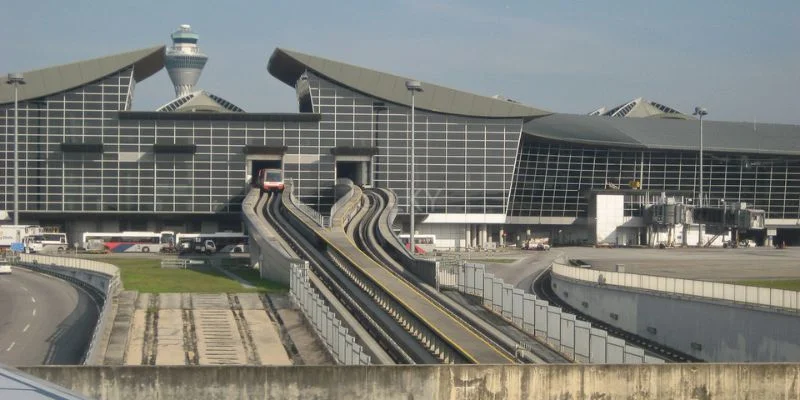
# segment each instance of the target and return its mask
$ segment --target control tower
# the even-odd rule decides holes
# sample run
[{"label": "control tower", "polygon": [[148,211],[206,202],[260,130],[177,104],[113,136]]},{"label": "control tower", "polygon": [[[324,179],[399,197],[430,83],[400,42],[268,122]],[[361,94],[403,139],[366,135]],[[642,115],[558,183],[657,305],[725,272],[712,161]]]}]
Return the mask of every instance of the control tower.
[{"label": "control tower", "polygon": [[201,73],[208,59],[206,55],[201,53],[197,44],[200,35],[193,32],[190,25],[183,24],[171,36],[173,45],[166,50],[166,68],[173,83],[177,97],[183,96],[193,91],[193,88],[198,81]]}]

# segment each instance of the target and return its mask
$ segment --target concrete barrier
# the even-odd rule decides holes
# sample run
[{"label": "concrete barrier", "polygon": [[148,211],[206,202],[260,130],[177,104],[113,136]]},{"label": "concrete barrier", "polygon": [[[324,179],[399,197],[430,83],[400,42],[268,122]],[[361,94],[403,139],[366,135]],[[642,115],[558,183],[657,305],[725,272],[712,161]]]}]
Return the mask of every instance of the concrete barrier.
[{"label": "concrete barrier", "polygon": [[604,322],[675,349],[702,360],[713,362],[800,362],[800,318],[794,313],[785,313],[761,307],[753,307],[693,297],[679,297],[662,292],[637,290],[629,288],[575,280],[554,274],[552,278],[553,291],[572,307]]},{"label": "concrete barrier", "polygon": [[257,209],[261,203],[260,189],[252,189],[245,198],[242,205],[244,221],[250,236],[249,246],[250,250],[251,264],[259,269],[261,278],[270,280],[288,285],[290,280],[289,275],[291,265],[300,265],[304,262],[293,257],[284,250],[278,241],[278,233],[273,230],[265,220],[261,209]]},{"label": "concrete barrier", "polygon": [[184,366],[166,367],[144,366],[110,367],[23,367],[22,371],[94,398],[114,400],[141,399],[445,399],[744,399],[800,399],[800,364],[659,364],[655,365],[527,365],[493,366],[458,365],[412,366],[354,366],[342,367],[320,366],[284,367],[254,366]]}]

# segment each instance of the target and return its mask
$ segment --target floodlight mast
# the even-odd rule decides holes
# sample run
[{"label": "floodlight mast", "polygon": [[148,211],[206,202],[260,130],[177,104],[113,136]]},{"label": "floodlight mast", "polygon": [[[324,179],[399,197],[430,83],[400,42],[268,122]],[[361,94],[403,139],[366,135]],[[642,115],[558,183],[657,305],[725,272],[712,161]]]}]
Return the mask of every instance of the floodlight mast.
[{"label": "floodlight mast", "polygon": [[423,90],[421,82],[414,80],[409,80],[405,82],[407,90],[411,93],[411,140],[410,185],[409,203],[410,213],[410,221],[409,244],[412,254],[416,254],[415,237],[415,203],[414,199],[415,185],[415,93],[424,91]]},{"label": "floodlight mast", "polygon": [[[18,150],[18,86],[26,84],[22,73],[8,73],[6,84],[14,85],[14,130],[13,149],[14,157],[13,161],[14,171],[13,206],[13,221],[14,225],[19,225],[19,178],[18,165],[19,161]],[[15,239],[19,241],[20,237]]]},{"label": "floodlight mast", "polygon": [[[703,156],[703,117],[707,115],[708,111],[704,108],[699,106],[695,107],[693,115],[698,117],[700,121],[699,142],[699,197],[698,208],[703,208],[703,203],[704,192],[703,187],[703,171],[704,167]],[[699,222],[698,242],[698,246],[703,246],[703,224]]]}]

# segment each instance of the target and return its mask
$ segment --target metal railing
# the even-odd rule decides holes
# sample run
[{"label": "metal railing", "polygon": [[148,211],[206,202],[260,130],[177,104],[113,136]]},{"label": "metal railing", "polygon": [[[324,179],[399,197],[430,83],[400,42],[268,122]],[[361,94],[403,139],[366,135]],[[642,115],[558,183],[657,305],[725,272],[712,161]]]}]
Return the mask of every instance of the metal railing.
[{"label": "metal railing", "polygon": [[572,361],[587,363],[624,363],[628,364],[649,363],[664,363],[662,359],[645,354],[644,349],[629,344],[624,340],[609,336],[605,330],[593,328],[589,322],[577,320],[575,315],[565,312],[532,294],[516,288],[487,272],[483,264],[465,263],[458,270],[458,290],[463,293],[482,298],[483,306],[525,332],[545,342]]},{"label": "metal railing", "polygon": [[83,362],[86,365],[101,365],[104,354],[97,354],[98,341],[105,336],[113,323],[115,316],[111,310],[112,305],[109,300],[117,294],[122,288],[119,268],[111,264],[90,260],[71,257],[28,254],[19,254],[18,263],[39,271],[69,279],[81,279],[67,275],[69,272],[80,271],[104,275],[108,277],[104,285],[98,287],[97,282],[84,281],[85,284],[102,293],[103,299],[97,324],[95,326],[89,346],[85,354]]},{"label": "metal railing", "polygon": [[189,259],[171,258],[163,258],[160,263],[160,268],[175,269],[186,269],[189,263]]},{"label": "metal railing", "polygon": [[772,308],[781,311],[800,312],[800,292],[780,289],[766,288],[723,283],[644,275],[630,273],[601,271],[553,263],[553,274],[563,277],[608,286],[653,291],[684,297],[692,297],[730,302],[738,304]]},{"label": "metal railing", "polygon": [[291,178],[285,180],[290,188],[290,199],[295,206],[304,214],[309,218],[313,220],[316,224],[323,228],[330,226],[330,216],[324,216],[309,206],[303,203],[298,198],[295,193],[296,188]]},{"label": "metal railing", "polygon": [[300,264],[292,264],[290,272],[290,294],[292,298],[302,311],[339,365],[370,365],[371,357],[365,353],[361,345],[357,344],[355,339],[337,316],[325,303],[315,288],[311,285],[308,275],[308,267]]}]

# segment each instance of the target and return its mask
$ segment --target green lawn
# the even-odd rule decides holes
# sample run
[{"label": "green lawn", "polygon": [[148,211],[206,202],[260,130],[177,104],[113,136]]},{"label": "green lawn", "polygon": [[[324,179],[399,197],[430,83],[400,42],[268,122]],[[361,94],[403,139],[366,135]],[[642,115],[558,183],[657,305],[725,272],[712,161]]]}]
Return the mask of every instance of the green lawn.
[{"label": "green lawn", "polygon": [[790,279],[788,280],[747,280],[731,282],[732,283],[741,285],[762,287],[780,289],[798,291],[800,291],[800,280],[796,279]]},{"label": "green lawn", "polygon": [[127,290],[135,290],[146,293],[183,292],[226,293],[243,292],[265,292],[286,291],[286,287],[277,283],[260,279],[257,270],[246,270],[242,268],[228,268],[233,272],[247,280],[254,285],[256,289],[246,289],[238,282],[228,277],[215,268],[203,266],[186,269],[169,269],[160,267],[160,258],[148,257],[135,258],[131,257],[103,257],[92,259],[113,264],[120,268],[123,285]]}]

